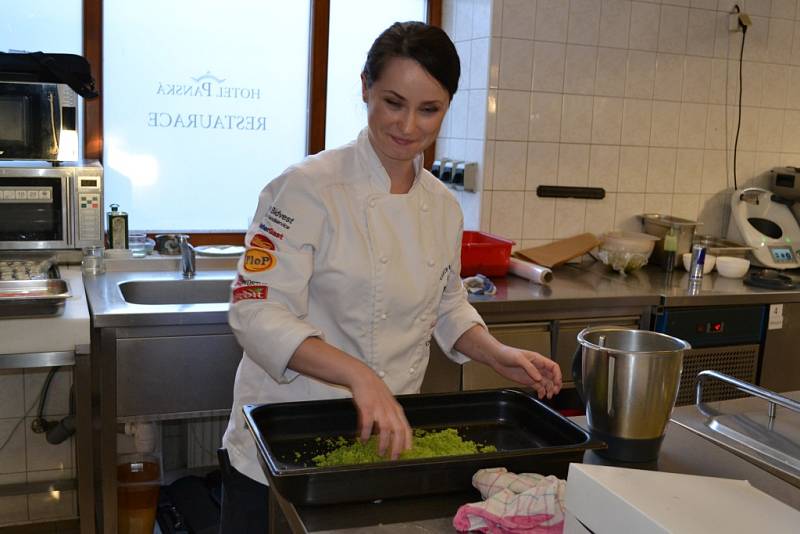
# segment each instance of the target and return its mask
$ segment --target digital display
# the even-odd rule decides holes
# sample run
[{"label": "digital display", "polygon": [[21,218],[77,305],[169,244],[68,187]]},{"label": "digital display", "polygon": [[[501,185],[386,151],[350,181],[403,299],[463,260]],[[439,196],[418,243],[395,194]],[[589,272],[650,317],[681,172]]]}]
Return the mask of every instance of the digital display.
[{"label": "digital display", "polygon": [[770,250],[773,260],[779,263],[787,263],[794,262],[795,258],[793,250],[788,246],[783,247],[770,247]]},{"label": "digital display", "polygon": [[725,323],[720,321],[715,322],[708,322],[700,323],[696,324],[696,332],[699,334],[719,334],[724,332],[725,328]]},{"label": "digital display", "polygon": [[98,181],[95,179],[81,179],[81,186],[86,187],[97,187]]}]

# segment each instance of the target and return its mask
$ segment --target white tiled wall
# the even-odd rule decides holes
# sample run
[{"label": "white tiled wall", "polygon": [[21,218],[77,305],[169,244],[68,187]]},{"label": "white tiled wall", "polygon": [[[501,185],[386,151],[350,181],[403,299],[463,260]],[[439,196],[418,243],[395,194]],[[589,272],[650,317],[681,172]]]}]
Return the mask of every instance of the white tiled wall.
[{"label": "white tiled wall", "polygon": [[[23,370],[0,370],[0,447],[7,443],[0,451],[0,485],[74,478],[74,437],[58,445],[47,444],[44,434],[32,433],[31,424],[37,414],[39,397],[48,369],[27,369]],[[35,494],[0,497],[0,527],[13,524],[74,517],[77,513],[75,491],[69,490]],[[72,381],[72,371],[68,369],[58,369],[51,382],[44,410],[45,417],[49,420],[59,420],[69,413],[69,392]]]},{"label": "white tiled wall", "polygon": [[[703,221],[702,232],[723,235],[727,227],[729,190],[733,187],[733,142],[736,129],[738,86],[738,58],[742,34],[728,32],[730,8],[738,3],[754,22],[746,37],[743,67],[743,105],[737,164],[738,185],[767,185],[765,174],[774,165],[800,165],[800,15],[799,0],[445,0],[444,27],[455,41],[462,61],[462,83],[437,144],[437,155],[479,162],[480,194],[460,193],[467,226],[506,235],[523,247],[584,231],[601,232],[615,228],[640,230],[636,214],[652,211]],[[591,185],[607,190],[604,200],[542,199],[535,195],[537,185]]]}]

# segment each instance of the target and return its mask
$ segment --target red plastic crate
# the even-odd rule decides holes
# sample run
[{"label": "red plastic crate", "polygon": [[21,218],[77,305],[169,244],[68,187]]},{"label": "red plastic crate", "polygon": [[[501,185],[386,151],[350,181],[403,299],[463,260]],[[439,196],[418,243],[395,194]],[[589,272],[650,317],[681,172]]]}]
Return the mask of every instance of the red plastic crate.
[{"label": "red plastic crate", "polygon": [[461,257],[461,277],[472,276],[479,273],[488,276],[505,276],[509,268],[511,249],[515,242],[492,234],[476,231],[463,231]]}]

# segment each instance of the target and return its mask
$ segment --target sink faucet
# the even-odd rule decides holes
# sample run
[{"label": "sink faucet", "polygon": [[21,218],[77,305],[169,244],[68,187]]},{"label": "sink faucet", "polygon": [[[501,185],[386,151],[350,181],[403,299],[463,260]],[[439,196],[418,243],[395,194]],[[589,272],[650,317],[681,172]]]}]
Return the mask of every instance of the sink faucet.
[{"label": "sink faucet", "polygon": [[180,266],[183,278],[193,278],[196,271],[195,265],[196,259],[194,247],[189,242],[189,235],[179,235],[179,247],[181,255],[180,262]]}]

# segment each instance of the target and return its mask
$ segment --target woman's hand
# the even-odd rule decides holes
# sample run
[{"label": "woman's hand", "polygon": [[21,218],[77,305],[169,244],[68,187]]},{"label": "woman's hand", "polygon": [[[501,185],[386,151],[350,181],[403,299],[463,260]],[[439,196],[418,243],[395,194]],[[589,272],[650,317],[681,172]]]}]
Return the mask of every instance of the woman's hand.
[{"label": "woman's hand", "polygon": [[375,426],[378,434],[378,453],[382,456],[388,451],[391,459],[397,459],[402,452],[411,448],[412,444],[412,434],[410,426],[405,416],[404,411],[384,382],[368,367],[364,367],[364,371],[352,382],[350,386],[355,404],[358,412],[360,438],[362,442],[369,439]]},{"label": "woman's hand", "polygon": [[538,353],[504,345],[492,353],[494,363],[488,362],[491,367],[499,374],[508,379],[533,388],[540,399],[546,396],[549,399],[560,391],[562,384],[562,377],[560,366],[552,360]]},{"label": "woman's hand", "polygon": [[550,359],[538,353],[505,345],[501,343],[495,338],[483,327],[479,325],[475,325],[464,333],[455,344],[455,349],[472,359],[483,363],[489,366],[503,377],[534,389],[540,399],[544,397],[550,398],[561,390],[562,382],[562,377],[559,365]]}]

